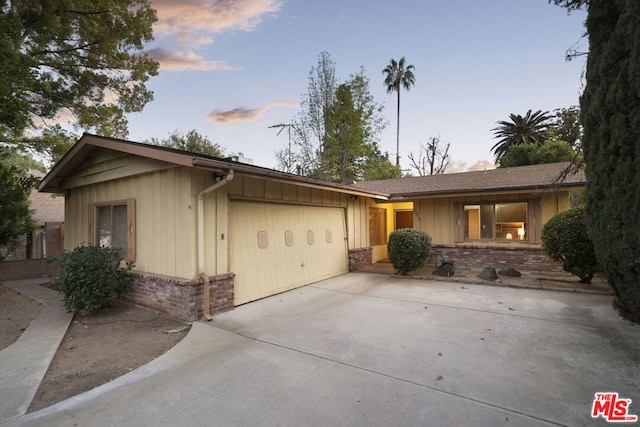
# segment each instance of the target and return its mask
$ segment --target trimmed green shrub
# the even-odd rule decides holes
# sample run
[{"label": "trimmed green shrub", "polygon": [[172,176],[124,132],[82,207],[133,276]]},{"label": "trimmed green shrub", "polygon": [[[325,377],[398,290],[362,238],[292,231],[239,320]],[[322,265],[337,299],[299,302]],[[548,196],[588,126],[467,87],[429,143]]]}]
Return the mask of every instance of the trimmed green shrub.
[{"label": "trimmed green shrub", "polygon": [[61,258],[51,260],[60,266],[60,272],[54,279],[63,294],[64,306],[68,312],[85,316],[103,307],[113,298],[124,296],[129,289],[129,279],[125,272],[133,267],[133,262],[126,262],[123,268],[121,265],[123,258],[119,249],[105,247],[85,246],[80,246],[71,251],[65,251]]},{"label": "trimmed green shrub", "polygon": [[423,267],[425,261],[429,255],[431,250],[431,237],[423,231],[409,228],[397,230],[391,233],[387,245],[387,249],[389,258],[392,264],[398,273],[404,275],[413,270]]},{"label": "trimmed green shrub", "polygon": [[588,234],[585,217],[585,205],[580,205],[558,214],[551,218],[542,229],[542,247],[554,260],[562,263],[564,270],[578,276],[581,283],[590,283],[598,264],[593,243]]}]

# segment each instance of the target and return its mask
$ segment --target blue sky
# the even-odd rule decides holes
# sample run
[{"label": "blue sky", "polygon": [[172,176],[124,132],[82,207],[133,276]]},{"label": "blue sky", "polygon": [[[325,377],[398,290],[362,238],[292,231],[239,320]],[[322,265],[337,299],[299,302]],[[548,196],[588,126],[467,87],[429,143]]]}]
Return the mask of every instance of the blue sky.
[{"label": "blue sky", "polygon": [[383,150],[395,155],[396,97],[386,93],[381,70],[394,58],[406,57],[408,63],[415,66],[416,86],[401,95],[400,155],[402,167],[408,168],[408,152],[417,153],[420,144],[434,135],[451,144],[452,171],[468,169],[479,162],[492,160],[490,149],[495,142],[491,131],[497,120],[507,120],[510,113],[525,114],[527,110],[551,110],[578,104],[583,82],[584,57],[568,62],[564,60],[566,50],[582,39],[585,11],[567,14],[565,10],[541,0],[433,0],[399,1],[357,0],[352,1],[271,0],[151,0],[160,18],[154,29],[155,41],[145,48],[160,64],[160,74],[150,80],[148,86],[156,95],[141,113],[129,115],[129,139],[163,138],[174,130],[185,132],[194,129],[225,147],[228,152],[242,152],[259,166],[276,167],[275,152],[287,144],[285,133],[279,134],[270,125],[289,122],[297,115],[301,96],[307,91],[308,73],[322,51],[328,51],[336,65],[336,76],[343,81],[363,66],[376,102],[384,104],[388,125],[381,137],[380,145]]}]

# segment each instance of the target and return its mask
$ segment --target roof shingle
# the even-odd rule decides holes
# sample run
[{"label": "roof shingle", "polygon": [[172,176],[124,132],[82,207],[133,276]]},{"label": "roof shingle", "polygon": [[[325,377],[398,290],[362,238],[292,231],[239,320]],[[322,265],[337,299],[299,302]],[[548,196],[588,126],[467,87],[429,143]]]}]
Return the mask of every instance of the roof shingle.
[{"label": "roof shingle", "polygon": [[354,185],[363,189],[391,194],[393,198],[412,196],[412,197],[442,195],[460,193],[475,193],[511,190],[526,190],[548,188],[554,185],[561,187],[573,186],[578,187],[584,185],[586,181],[584,172],[580,169],[577,173],[569,172],[564,179],[559,179],[570,165],[570,162],[560,162],[489,170],[435,175],[419,177],[410,177],[384,180],[360,182]]}]

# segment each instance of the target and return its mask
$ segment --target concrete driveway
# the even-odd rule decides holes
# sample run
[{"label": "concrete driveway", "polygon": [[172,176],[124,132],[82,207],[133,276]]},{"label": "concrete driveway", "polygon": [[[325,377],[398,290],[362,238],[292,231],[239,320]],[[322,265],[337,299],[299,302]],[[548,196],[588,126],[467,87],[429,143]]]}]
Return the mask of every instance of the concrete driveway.
[{"label": "concrete driveway", "polygon": [[591,419],[591,408],[595,392],[618,392],[621,398],[633,399],[628,412],[640,415],[640,327],[620,319],[611,307],[611,296],[519,289],[404,279],[365,273],[351,273],[236,308],[208,323],[196,322],[186,339],[164,356],[115,381],[41,411],[14,420],[6,425],[61,426],[150,425],[227,426],[231,425],[308,426],[354,425],[359,426],[467,426],[608,425],[604,419]]}]

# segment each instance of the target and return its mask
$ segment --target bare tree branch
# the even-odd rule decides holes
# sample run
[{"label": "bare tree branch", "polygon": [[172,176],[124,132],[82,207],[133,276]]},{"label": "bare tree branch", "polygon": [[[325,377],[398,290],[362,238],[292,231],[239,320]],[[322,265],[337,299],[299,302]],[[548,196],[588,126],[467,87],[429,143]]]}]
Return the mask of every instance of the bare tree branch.
[{"label": "bare tree branch", "polygon": [[443,142],[438,135],[438,137],[430,137],[426,145],[424,144],[420,144],[417,160],[413,153],[409,153],[408,157],[411,163],[411,168],[413,169],[421,176],[440,174],[444,173],[451,160],[451,157],[449,153],[450,143]]}]

